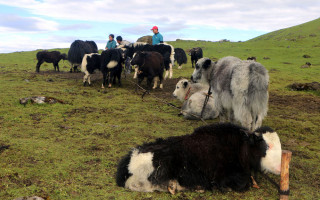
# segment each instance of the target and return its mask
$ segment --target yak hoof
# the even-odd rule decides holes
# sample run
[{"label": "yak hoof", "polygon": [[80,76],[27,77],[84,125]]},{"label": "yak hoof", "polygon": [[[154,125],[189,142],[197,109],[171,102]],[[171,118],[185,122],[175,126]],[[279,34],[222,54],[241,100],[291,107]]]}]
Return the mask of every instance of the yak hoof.
[{"label": "yak hoof", "polygon": [[182,69],[182,66],[179,66],[178,69]]},{"label": "yak hoof", "polygon": [[108,88],[111,88],[112,86],[112,84],[110,84],[109,83]]},{"label": "yak hoof", "polygon": [[260,187],[259,186],[253,177],[252,175],[251,177],[253,186],[252,184],[252,187],[259,189]]},{"label": "yak hoof", "polygon": [[173,195],[175,195],[177,188],[177,182],[174,180],[170,180],[168,184],[168,191]]},{"label": "yak hoof", "polygon": [[160,84],[160,89],[163,89],[163,84]]}]

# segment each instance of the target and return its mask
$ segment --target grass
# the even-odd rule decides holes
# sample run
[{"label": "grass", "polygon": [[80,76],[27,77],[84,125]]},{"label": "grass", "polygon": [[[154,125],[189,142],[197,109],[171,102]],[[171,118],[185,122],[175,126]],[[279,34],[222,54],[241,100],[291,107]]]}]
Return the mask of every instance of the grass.
[{"label": "grass", "polygon": [[[118,160],[132,148],[138,144],[151,141],[156,138],[191,133],[193,129],[202,125],[202,121],[189,121],[177,116],[178,112],[149,95],[142,100],[140,95],[136,94],[131,83],[124,78],[122,88],[115,87],[103,92],[100,88],[100,75],[96,73],[93,87],[83,87],[81,82],[82,74],[68,74],[68,63],[60,63],[61,73],[54,73],[51,64],[43,64],[40,75],[34,72],[36,63],[35,57],[36,51],[6,54],[0,54],[0,198],[5,200],[19,197],[36,195],[49,199],[274,199],[278,198],[277,189],[264,178],[260,179],[260,189],[251,189],[245,193],[209,191],[202,194],[193,192],[181,192],[174,196],[164,192],[146,193],[133,192],[116,186],[114,177]],[[176,47],[186,49],[198,46],[203,48],[204,56],[216,59],[229,55],[236,56],[245,59],[250,56],[255,56],[269,70],[270,80],[270,99],[268,117],[262,122],[278,131],[284,149],[290,149],[293,153],[290,169],[290,181],[291,199],[320,199],[319,160],[320,144],[319,140],[320,124],[320,94],[316,92],[302,92],[290,91],[286,86],[294,82],[306,82],[319,81],[320,73],[320,62],[317,57],[320,47],[313,46],[309,40],[301,40],[299,45],[294,41],[271,39],[267,40],[263,37],[246,42],[232,43],[217,43],[197,41],[182,41],[170,42]],[[36,95],[50,96],[63,100],[67,104],[19,105],[19,98]],[[177,105],[178,101],[169,96],[174,87],[173,81],[165,83],[166,93],[158,90],[152,92]],[[174,78],[191,76],[192,70],[190,60],[181,70],[174,68]],[[306,69],[300,68],[306,61],[311,62],[313,67]],[[280,177],[270,175],[278,183]],[[306,59],[301,56],[307,53],[311,58]],[[59,49],[64,53],[68,49]],[[10,144],[9,148],[1,148]],[[207,121],[216,123],[218,120]],[[265,61],[263,57],[270,57]],[[47,82],[50,78],[54,82]]]}]

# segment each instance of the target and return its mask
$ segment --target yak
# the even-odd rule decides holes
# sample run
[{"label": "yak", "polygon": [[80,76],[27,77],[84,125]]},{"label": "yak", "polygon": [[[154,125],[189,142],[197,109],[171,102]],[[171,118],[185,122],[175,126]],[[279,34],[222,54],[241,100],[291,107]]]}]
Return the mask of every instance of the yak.
[{"label": "yak", "polygon": [[118,186],[124,187],[134,191],[146,192],[161,191],[170,191],[173,195],[176,191],[189,190],[209,190],[218,189],[223,191],[230,189],[241,192],[249,189],[253,183],[252,173],[261,172],[270,172],[276,174],[280,174],[281,166],[281,145],[278,134],[268,127],[263,127],[251,132],[247,129],[243,127],[229,123],[218,123],[196,128],[192,134],[180,136],[170,137],[165,139],[159,138],[156,141],[137,146],[121,159],[118,165],[116,176],[116,182]]}]

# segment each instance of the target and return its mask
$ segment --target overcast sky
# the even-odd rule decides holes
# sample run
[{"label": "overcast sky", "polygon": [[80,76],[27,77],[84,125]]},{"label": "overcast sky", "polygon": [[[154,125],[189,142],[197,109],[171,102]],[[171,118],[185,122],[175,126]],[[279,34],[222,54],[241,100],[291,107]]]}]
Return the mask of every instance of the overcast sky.
[{"label": "overcast sky", "polygon": [[97,0],[93,1],[83,0],[0,0],[0,53],[40,49],[61,48],[67,48],[75,39],[88,40],[94,40],[100,49],[104,48],[107,38],[110,33],[121,36],[125,39],[133,42],[140,36],[152,34],[150,30],[156,24],[167,42],[178,39],[187,39],[216,41],[222,39],[228,39],[234,41],[244,41],[268,32],[296,25],[319,18],[320,6],[320,0],[234,0],[226,1],[204,0],[165,0],[159,1],[137,0]]}]

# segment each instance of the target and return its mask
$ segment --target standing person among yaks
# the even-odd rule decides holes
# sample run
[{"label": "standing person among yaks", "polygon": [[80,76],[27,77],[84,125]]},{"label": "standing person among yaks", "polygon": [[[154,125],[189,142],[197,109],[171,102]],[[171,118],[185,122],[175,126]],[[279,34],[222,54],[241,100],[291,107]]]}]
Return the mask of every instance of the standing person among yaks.
[{"label": "standing person among yaks", "polygon": [[116,41],[114,40],[114,36],[115,35],[111,34],[109,36],[109,41],[108,41],[106,46],[105,49],[105,50],[112,49],[116,48]]},{"label": "standing person among yaks", "polygon": [[120,47],[121,44],[123,46],[128,45],[131,43],[129,41],[125,40],[123,40],[121,36],[117,36],[116,39],[116,40]]},{"label": "standing person among yaks", "polygon": [[152,30],[154,34],[152,38],[152,45],[162,44],[163,42],[163,36],[159,33],[158,28],[159,27],[155,26],[150,30]]}]

